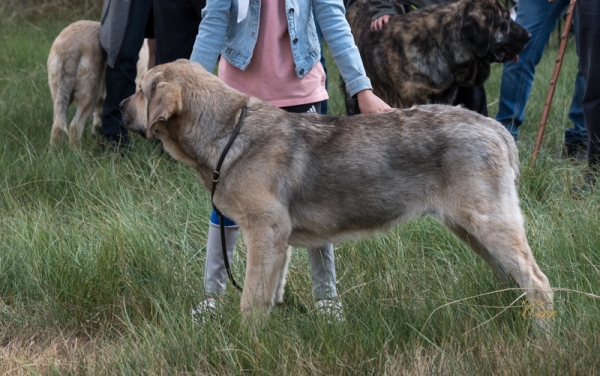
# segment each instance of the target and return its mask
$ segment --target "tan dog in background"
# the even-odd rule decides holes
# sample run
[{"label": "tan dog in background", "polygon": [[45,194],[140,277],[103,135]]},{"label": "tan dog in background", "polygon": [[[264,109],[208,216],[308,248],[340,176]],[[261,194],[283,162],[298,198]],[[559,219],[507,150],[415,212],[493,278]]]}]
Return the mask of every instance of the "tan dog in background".
[{"label": "tan dog in background", "polygon": [[252,314],[265,315],[275,303],[281,303],[290,254],[288,245],[304,247],[362,237],[386,230],[409,219],[429,214],[434,215],[486,262],[501,280],[513,278],[532,301],[540,302],[544,309],[551,309],[553,296],[548,280],[538,266],[527,242],[517,191],[519,164],[515,141],[503,126],[494,120],[462,108],[442,105],[426,105],[379,114],[337,117],[289,113],[255,97],[250,97],[229,87],[198,64],[183,59],[150,69],[142,79],[139,91],[121,103],[124,127],[149,139],[158,138],[169,155],[193,168],[206,189],[211,190],[216,165],[238,122],[243,106],[248,105],[240,130],[224,160],[214,198],[215,205],[242,228],[247,246],[246,273],[241,305],[245,319]]},{"label": "tan dog in background", "polygon": [[[105,62],[99,37],[100,23],[95,21],[88,21],[84,20],[75,22],[66,27],[57,37],[53,43],[47,60],[48,80],[53,102],[54,116],[50,141],[50,147],[56,146],[61,137],[61,131],[69,134],[69,143],[74,147],[80,148],[82,136],[86,122],[93,113],[92,135],[99,135],[101,130],[101,117],[105,95],[104,84],[104,78]],[[141,76],[146,70],[148,63],[148,49],[146,41],[140,51],[140,59],[138,59],[136,85]],[[67,111],[72,102],[77,102],[77,111],[67,128]]]}]

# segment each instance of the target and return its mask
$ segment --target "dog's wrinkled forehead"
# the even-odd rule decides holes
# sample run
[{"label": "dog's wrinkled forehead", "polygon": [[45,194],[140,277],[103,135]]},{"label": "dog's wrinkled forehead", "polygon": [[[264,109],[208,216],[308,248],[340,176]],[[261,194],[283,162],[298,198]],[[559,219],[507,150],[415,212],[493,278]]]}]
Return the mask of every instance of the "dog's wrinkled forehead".
[{"label": "dog's wrinkled forehead", "polygon": [[162,70],[156,68],[147,72],[143,77],[140,84],[141,86],[141,91],[147,101],[150,99],[154,90],[158,84],[164,80],[164,75]]}]

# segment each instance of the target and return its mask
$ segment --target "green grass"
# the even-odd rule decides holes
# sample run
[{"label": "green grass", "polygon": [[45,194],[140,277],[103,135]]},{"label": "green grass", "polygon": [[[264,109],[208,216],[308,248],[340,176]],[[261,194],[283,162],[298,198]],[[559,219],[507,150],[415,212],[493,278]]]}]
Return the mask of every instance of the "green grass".
[{"label": "green grass", "polygon": [[[520,191],[530,244],[541,267],[557,290],[552,341],[537,339],[529,319],[524,318],[518,291],[502,289],[484,263],[431,218],[419,219],[376,238],[341,244],[336,247],[338,283],[346,311],[346,323],[331,326],[314,314],[306,254],[298,249],[292,258],[286,304],[274,310],[265,329],[253,334],[243,329],[239,315],[239,293],[230,288],[221,320],[194,327],[189,309],[202,298],[204,256],[210,199],[189,169],[165,156],[156,145],[134,136],[132,152],[125,159],[92,155],[95,142],[86,131],[83,153],[77,153],[65,145],[52,152],[48,148],[52,111],[45,62],[51,43],[62,28],[80,16],[62,12],[62,17],[33,22],[0,22],[0,260],[0,374],[409,374],[505,374],[590,375],[600,373],[600,302],[589,294],[600,293],[600,196],[596,193],[574,200],[570,189],[582,182],[585,164],[561,159],[563,133],[566,128],[577,59],[570,44],[555,96],[537,169],[527,167],[558,48],[555,35],[538,70],[519,146],[523,170]],[[491,116],[496,112],[501,65],[495,65],[487,87]],[[330,65],[331,113],[344,113],[334,65]],[[245,249],[241,241],[233,267],[237,280],[243,283]]]}]

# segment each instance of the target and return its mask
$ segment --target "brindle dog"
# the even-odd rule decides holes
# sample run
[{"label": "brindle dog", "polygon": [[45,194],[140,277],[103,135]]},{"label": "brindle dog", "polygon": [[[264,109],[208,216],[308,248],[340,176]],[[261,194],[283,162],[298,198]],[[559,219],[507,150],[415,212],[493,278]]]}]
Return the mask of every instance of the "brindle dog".
[{"label": "brindle dog", "polygon": [[[417,104],[436,103],[452,104],[459,86],[470,87],[483,84],[490,76],[490,64],[494,62],[504,62],[517,58],[517,54],[522,51],[531,36],[522,26],[512,21],[506,8],[497,0],[464,0],[427,7],[421,10],[391,16],[387,24],[379,31],[370,30],[371,17],[366,0],[359,0],[348,8],[347,17],[362,58],[367,75],[371,80],[374,92],[391,106],[401,108]],[[356,100],[346,95],[346,106],[349,114],[359,113]]]}]

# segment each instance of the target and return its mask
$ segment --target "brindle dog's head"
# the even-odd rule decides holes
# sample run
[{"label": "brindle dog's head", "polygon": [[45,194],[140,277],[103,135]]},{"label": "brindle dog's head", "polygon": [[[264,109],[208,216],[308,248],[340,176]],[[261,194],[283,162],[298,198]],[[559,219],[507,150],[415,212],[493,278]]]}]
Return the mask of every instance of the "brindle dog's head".
[{"label": "brindle dog's head", "polygon": [[506,62],[517,58],[518,53],[522,51],[531,37],[530,33],[520,25],[511,19],[509,13],[501,2],[497,0],[467,0],[463,17],[462,32],[477,57],[482,58],[490,62]]}]

